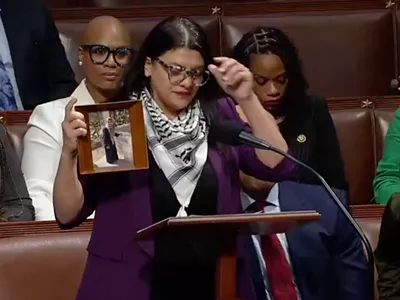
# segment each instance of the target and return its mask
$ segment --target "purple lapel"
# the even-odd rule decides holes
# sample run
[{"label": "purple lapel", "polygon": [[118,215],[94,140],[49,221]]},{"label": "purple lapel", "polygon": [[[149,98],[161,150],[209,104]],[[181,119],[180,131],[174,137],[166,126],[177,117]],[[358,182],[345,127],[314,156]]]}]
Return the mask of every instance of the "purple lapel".
[{"label": "purple lapel", "polygon": [[[134,227],[138,230],[145,228],[153,223],[151,213],[151,207],[149,187],[149,170],[140,172],[131,172],[131,180],[133,184],[139,180],[142,181],[141,187],[136,189],[134,195],[130,201],[132,204],[131,210],[126,209],[132,214],[131,221],[136,223]],[[141,249],[151,257],[155,256],[154,255],[154,243],[152,240],[146,241],[139,241],[138,243]]]},{"label": "purple lapel", "polygon": [[[209,156],[211,164],[212,165],[217,179],[218,189],[218,214],[230,214],[239,213],[241,210],[240,204],[240,200],[235,198],[239,197],[239,189],[238,182],[236,182],[236,177],[238,181],[239,170],[237,170],[237,176],[230,174],[234,168],[232,166],[233,161],[229,161],[223,157],[223,154],[218,153],[218,150],[214,148],[209,148]],[[232,151],[232,158],[236,158],[236,152]]]}]

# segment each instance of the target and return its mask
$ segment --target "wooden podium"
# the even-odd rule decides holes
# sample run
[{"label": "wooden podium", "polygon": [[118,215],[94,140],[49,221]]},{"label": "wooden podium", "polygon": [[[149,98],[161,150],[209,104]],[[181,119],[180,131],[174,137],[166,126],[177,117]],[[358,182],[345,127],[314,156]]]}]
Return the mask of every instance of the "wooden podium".
[{"label": "wooden podium", "polygon": [[216,279],[216,300],[242,300],[236,296],[236,239],[237,235],[248,235],[255,234],[262,235],[266,234],[283,233],[308,222],[320,219],[320,214],[315,211],[301,211],[297,212],[267,213],[200,216],[178,217],[174,217],[163,220],[137,232],[136,237],[139,240],[146,240],[153,239],[159,235],[161,236],[165,235],[183,238],[197,236],[212,236],[217,237],[220,242],[220,254],[217,262]]}]

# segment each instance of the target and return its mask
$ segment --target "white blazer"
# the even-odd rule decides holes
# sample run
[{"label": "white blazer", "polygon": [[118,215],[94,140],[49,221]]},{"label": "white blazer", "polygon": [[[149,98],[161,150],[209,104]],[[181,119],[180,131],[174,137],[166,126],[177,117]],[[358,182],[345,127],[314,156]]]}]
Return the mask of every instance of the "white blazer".
[{"label": "white blazer", "polygon": [[55,220],[55,216],[53,206],[53,186],[61,154],[63,142],[61,122],[64,120],[65,111],[65,107],[69,100],[73,97],[77,98],[77,105],[82,105],[93,104],[94,101],[86,87],[84,79],[70,97],[60,99],[37,106],[33,111],[28,123],[28,129],[23,139],[23,146],[22,169],[26,182],[29,194],[32,199],[35,210],[35,219],[40,221],[43,220]]}]

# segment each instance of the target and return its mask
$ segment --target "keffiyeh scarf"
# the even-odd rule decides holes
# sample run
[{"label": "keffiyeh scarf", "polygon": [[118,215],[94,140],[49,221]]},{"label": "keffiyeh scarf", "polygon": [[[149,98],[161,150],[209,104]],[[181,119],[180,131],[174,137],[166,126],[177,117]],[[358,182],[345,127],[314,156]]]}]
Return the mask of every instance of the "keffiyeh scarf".
[{"label": "keffiyeh scarf", "polygon": [[208,152],[207,138],[208,132],[207,124],[198,100],[190,107],[183,111],[173,120],[168,119],[161,110],[147,89],[145,88],[138,97],[143,101],[144,113],[144,118],[148,143],[150,149],[156,162],[167,178],[172,187],[181,206],[176,216],[187,216],[186,208],[188,207],[207,158]]}]

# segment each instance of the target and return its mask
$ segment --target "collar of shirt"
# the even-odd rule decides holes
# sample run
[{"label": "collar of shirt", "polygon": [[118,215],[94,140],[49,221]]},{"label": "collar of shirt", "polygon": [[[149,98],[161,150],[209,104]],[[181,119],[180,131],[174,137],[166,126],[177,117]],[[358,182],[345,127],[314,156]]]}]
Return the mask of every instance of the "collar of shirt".
[{"label": "collar of shirt", "polygon": [[[267,198],[264,200],[267,202],[267,206],[273,206],[279,208],[279,184],[274,184],[269,193]],[[242,209],[246,212],[254,211],[253,205],[256,201],[242,191],[241,190],[241,195]]]}]

